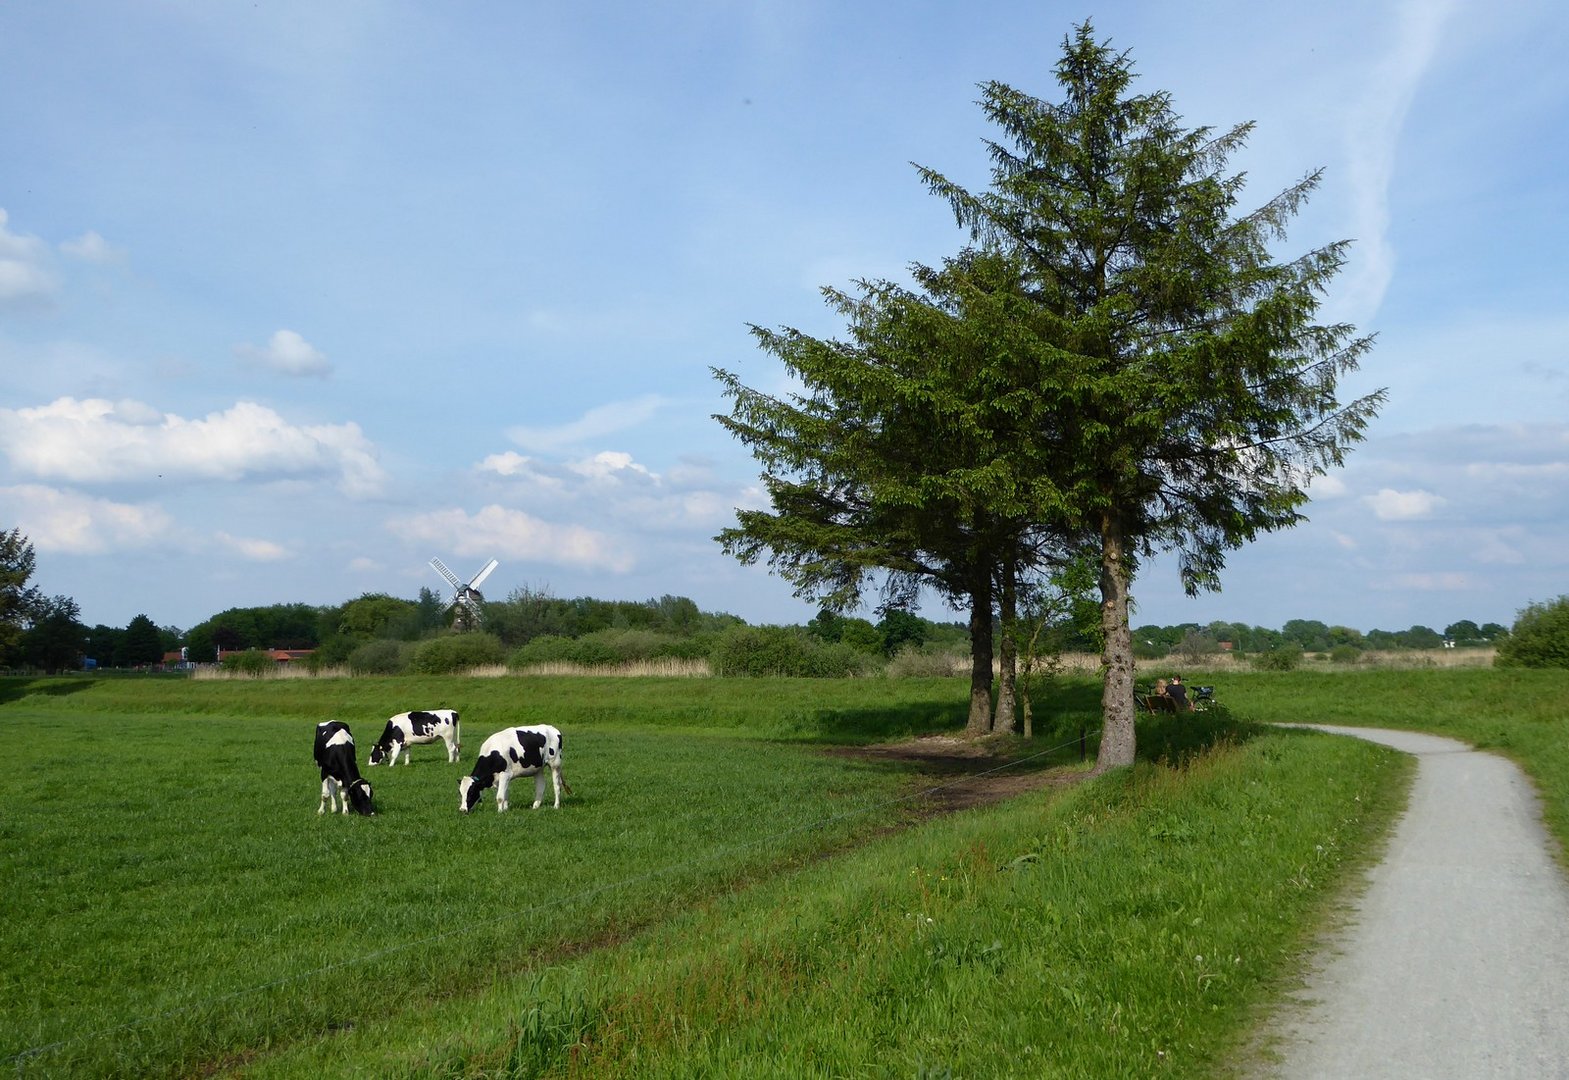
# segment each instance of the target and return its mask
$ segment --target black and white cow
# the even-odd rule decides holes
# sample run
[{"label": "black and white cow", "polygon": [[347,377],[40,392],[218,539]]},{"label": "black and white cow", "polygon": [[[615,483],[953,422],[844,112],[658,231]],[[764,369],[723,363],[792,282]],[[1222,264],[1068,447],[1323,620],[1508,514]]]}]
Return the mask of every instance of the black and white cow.
[{"label": "black and white cow", "polygon": [[559,808],[562,788],[572,794],[561,774],[562,736],[557,728],[547,725],[508,728],[494,734],[482,744],[472,774],[459,781],[460,811],[466,813],[477,804],[484,790],[494,784],[497,789],[497,810],[502,813],[508,809],[508,786],[514,777],[535,776],[535,797],[533,808],[538,809],[543,799],[546,768],[551,773],[555,809]]},{"label": "black and white cow", "polygon": [[321,770],[322,786],[318,814],[326,813],[329,808],[338,813],[337,802],[341,794],[343,814],[351,810],[360,815],[375,815],[371,785],[360,776],[356,762],[353,736],[348,726],[339,720],[317,724],[314,746],[315,759]]},{"label": "black and white cow", "polygon": [[449,764],[460,759],[459,713],[451,708],[426,711],[414,711],[397,714],[389,719],[381,736],[371,749],[368,766],[377,766],[385,760],[389,766],[394,766],[400,753],[404,753],[406,765],[411,763],[411,755],[406,751],[413,745],[429,743],[441,740],[446,744]]}]

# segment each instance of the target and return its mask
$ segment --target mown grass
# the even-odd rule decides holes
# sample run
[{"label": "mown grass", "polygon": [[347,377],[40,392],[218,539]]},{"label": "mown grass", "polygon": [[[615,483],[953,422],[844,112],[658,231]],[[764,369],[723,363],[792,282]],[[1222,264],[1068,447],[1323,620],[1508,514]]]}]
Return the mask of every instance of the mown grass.
[{"label": "mown grass", "polygon": [[[1420,671],[1217,675],[1226,712],[1142,725],[1137,769],[911,827],[908,775],[813,750],[963,725],[963,680],[385,679],[228,683],[117,680],[0,681],[0,727],[12,752],[0,778],[0,891],[13,917],[0,933],[0,1055],[22,1075],[161,1075],[236,1071],[248,1076],[1211,1076],[1223,1071],[1352,866],[1367,855],[1400,803],[1410,759],[1357,741],[1261,729],[1236,718],[1409,726],[1504,747],[1539,780],[1551,814],[1568,790],[1553,754],[1565,740],[1564,679],[1534,673]],[[438,704],[464,709],[466,762],[487,732],[512,723],[553,722],[567,731],[568,777],[578,793],[560,812],[456,814],[457,768],[427,748],[395,776],[371,769],[383,814],[375,819],[318,819],[308,724],[332,716],[353,723],[364,750],[390,712]],[[1041,746],[1092,723],[1098,694],[1091,683],[1066,680],[1036,714]],[[84,771],[72,755],[78,746],[112,767]]]},{"label": "mown grass", "polygon": [[[951,687],[911,684],[730,684],[720,696],[675,692],[704,685],[688,680],[391,680],[219,684],[149,680],[0,682],[0,728],[9,750],[0,786],[0,899],[11,916],[0,925],[0,1058],[24,1074],[175,1075],[349,1024],[407,1002],[464,993],[553,957],[650,927],[704,898],[831,851],[908,816],[906,774],[811,752],[806,742],[861,740],[951,723],[958,712]],[[314,721],[331,715],[352,721],[363,757],[391,711],[437,702],[465,709],[466,762],[486,733],[509,724],[548,720],[566,728],[566,774],[576,793],[561,812],[495,814],[491,797],[470,817],[457,814],[457,779],[466,771],[429,748],[416,748],[414,766],[369,770],[381,812],[375,819],[317,817],[318,779],[308,749]]]},{"label": "mown grass", "polygon": [[1560,844],[1559,857],[1569,850],[1569,671],[1512,669],[1364,670],[1353,668],[1338,672],[1238,673],[1196,673],[1189,683],[1214,682],[1218,697],[1236,714],[1264,722],[1314,722],[1411,730],[1446,735],[1511,758],[1531,777],[1543,802],[1544,820]]},{"label": "mown grass", "polygon": [[479,997],[355,1029],[253,1064],[246,1075],[292,1077],[343,1073],[382,1076],[744,1077],[1023,1076],[1082,1077],[1211,1076],[1226,1066],[1256,1009],[1293,963],[1313,915],[1399,804],[1409,760],[1367,744],[1301,734],[1273,733],[1237,742],[1232,737],[1166,765],[1148,765],[1058,792],[934,822],[716,900],[621,947],[548,963]]}]

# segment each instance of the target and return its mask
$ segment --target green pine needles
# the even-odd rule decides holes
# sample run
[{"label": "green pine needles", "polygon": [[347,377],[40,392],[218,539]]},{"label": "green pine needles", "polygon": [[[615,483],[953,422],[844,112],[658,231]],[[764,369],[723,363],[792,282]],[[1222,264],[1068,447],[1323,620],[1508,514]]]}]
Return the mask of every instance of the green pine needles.
[{"label": "green pine needles", "polygon": [[[992,185],[974,194],[928,168],[918,170],[927,188],[948,202],[969,243],[939,267],[912,266],[913,286],[862,280],[855,296],[827,288],[827,302],[847,321],[844,341],[754,327],[760,346],[782,362],[805,390],[783,399],[748,388],[729,372],[715,371],[734,407],[718,420],[762,462],[771,509],[746,511],[717,540],[745,563],[764,558],[806,598],[845,608],[878,581],[885,607],[908,603],[923,586],[971,612],[973,663],[970,733],[1010,729],[1018,609],[1043,595],[1086,558],[1097,568],[1105,669],[1102,768],[1133,762],[1133,665],[1127,608],[1139,562],[1158,551],[1175,551],[1189,592],[1218,588],[1226,554],[1260,534],[1301,522],[1310,479],[1341,463],[1383,401],[1383,391],[1341,402],[1337,387],[1373,344],[1349,325],[1318,323],[1318,307],[1348,248],[1340,242],[1279,262],[1270,250],[1321,178],[1316,171],[1251,211],[1239,209],[1244,177],[1226,170],[1251,128],[1183,128],[1167,94],[1131,95],[1133,66],[1084,24],[1067,37],[1056,73],[1063,99],[1049,103],[995,81],[982,86],[981,108],[1005,138],[990,143]],[[1004,688],[991,715],[993,616],[1001,616]]]}]

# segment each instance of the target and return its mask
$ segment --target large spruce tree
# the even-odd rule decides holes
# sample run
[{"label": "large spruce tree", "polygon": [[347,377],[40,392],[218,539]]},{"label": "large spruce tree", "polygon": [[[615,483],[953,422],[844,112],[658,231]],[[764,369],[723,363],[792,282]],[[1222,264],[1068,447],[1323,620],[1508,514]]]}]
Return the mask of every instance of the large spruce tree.
[{"label": "large spruce tree", "polygon": [[824,341],[793,331],[754,333],[802,383],[805,392],[783,400],[746,388],[729,372],[717,372],[736,404],[722,422],[762,460],[773,509],[748,511],[719,538],[729,552],[750,562],[763,554],[807,596],[838,604],[857,599],[869,573],[881,569],[894,592],[927,583],[970,606],[975,661],[969,731],[985,732],[991,673],[993,613],[1029,578],[1086,549],[1098,563],[1105,673],[1100,768],[1132,763],[1135,747],[1129,591],[1141,557],[1175,549],[1187,590],[1217,589],[1226,554],[1262,532],[1297,523],[1310,478],[1341,462],[1382,401],[1382,391],[1342,404],[1336,386],[1371,345],[1350,326],[1315,322],[1324,288],[1343,263],[1346,247],[1336,243],[1282,263],[1269,250],[1320,178],[1316,171],[1251,212],[1237,212],[1243,177],[1225,171],[1251,127],[1184,129],[1165,94],[1131,95],[1132,62],[1096,39],[1088,22],[1068,37],[1056,74],[1065,99],[1050,104],[995,82],[982,87],[982,108],[1008,139],[991,143],[991,189],[975,195],[926,168],[920,174],[970,232],[970,246],[937,269],[914,266],[915,288],[862,282],[858,296],[826,291],[849,325],[849,341]]},{"label": "large spruce tree", "polygon": [[1090,532],[1099,551],[1105,674],[1100,767],[1131,763],[1134,756],[1133,661],[1128,619],[1130,586],[1141,556],[1175,549],[1186,590],[1217,589],[1226,554],[1264,532],[1300,522],[1310,479],[1341,462],[1383,400],[1382,391],[1342,403],[1336,387],[1372,344],[1348,325],[1320,325],[1315,319],[1327,284],[1343,264],[1347,245],[1339,242],[1278,262],[1270,249],[1321,177],[1315,171],[1251,212],[1237,212],[1244,177],[1226,168],[1252,127],[1184,129],[1166,93],[1131,95],[1132,61],[1099,41],[1087,22],[1068,38],[1056,72],[1064,100],[1049,104],[997,82],[983,86],[982,108],[1009,140],[991,143],[992,188],[974,195],[929,169],[922,172],[932,190],[947,199],[976,242],[1017,259],[1032,308],[1051,323],[1052,354],[1035,391],[1049,403],[1053,421],[1040,429],[1035,453],[1047,460],[1066,513],[1059,526]]}]

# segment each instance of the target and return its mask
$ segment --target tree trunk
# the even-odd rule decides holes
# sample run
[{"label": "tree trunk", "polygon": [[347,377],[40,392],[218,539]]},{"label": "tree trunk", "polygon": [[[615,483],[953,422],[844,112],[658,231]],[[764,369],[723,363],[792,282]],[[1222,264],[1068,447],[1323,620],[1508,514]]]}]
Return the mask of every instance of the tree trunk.
[{"label": "tree trunk", "polygon": [[1000,684],[996,709],[992,727],[994,733],[1014,734],[1016,729],[1017,671],[1017,634],[1016,587],[1013,566],[1004,569],[1000,601],[1001,630],[1000,655]]},{"label": "tree trunk", "polygon": [[1122,523],[1108,513],[1101,522],[1101,562],[1099,583],[1101,594],[1101,625],[1104,637],[1103,656],[1103,727],[1095,773],[1133,764],[1136,750],[1132,640],[1128,614],[1130,575]]},{"label": "tree trunk", "polygon": [[992,589],[989,570],[977,574],[971,598],[970,634],[972,655],[971,689],[969,715],[965,732],[966,737],[980,737],[989,733],[991,726],[991,693],[993,677]]}]

